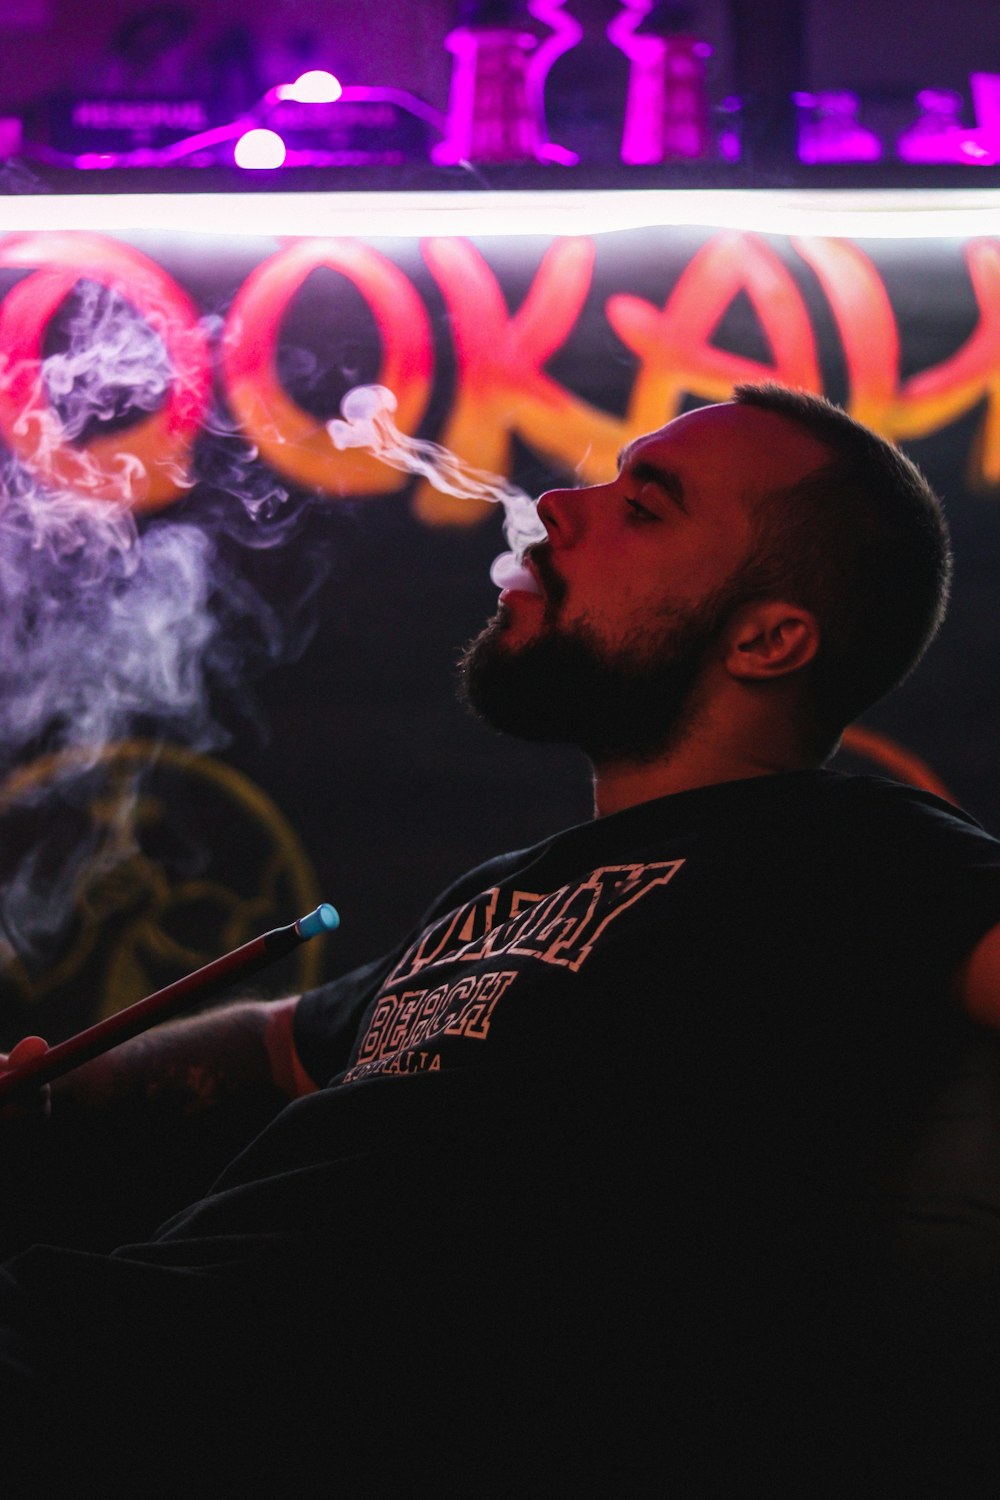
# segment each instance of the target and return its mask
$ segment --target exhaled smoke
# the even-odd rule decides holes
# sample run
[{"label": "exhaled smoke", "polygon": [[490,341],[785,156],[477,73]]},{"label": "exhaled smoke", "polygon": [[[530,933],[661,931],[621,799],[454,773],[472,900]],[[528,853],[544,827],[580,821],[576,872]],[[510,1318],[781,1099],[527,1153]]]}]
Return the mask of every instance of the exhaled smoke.
[{"label": "exhaled smoke", "polygon": [[480,500],[501,504],[505,513],[505,535],[513,553],[519,558],[527,546],[547,536],[531,497],[503,477],[470,466],[446,448],[430,441],[411,438],[399,430],[391,418],[397,407],[395,395],[382,385],[357,386],[345,395],[341,404],[342,417],[326,424],[332,440],[337,448],[362,447],[391,467],[423,477],[442,493],[461,498]]},{"label": "exhaled smoke", "polygon": [[53,323],[51,340],[43,362],[43,380],[50,401],[61,422],[62,436],[74,440],[84,437],[91,428],[99,428],[133,411],[152,412],[163,401],[172,380],[171,363],[162,338],[150,324],[137,316],[120,292],[89,280],[80,280]]},{"label": "exhaled smoke", "polygon": [[[210,717],[206,676],[222,630],[242,608],[266,623],[272,613],[257,599],[238,602],[239,589],[223,578],[213,533],[219,528],[211,504],[193,523],[174,514],[137,523],[126,492],[118,500],[94,499],[102,476],[89,481],[86,439],[154,412],[167,396],[173,376],[164,341],[118,290],[81,280],[51,323],[40,371],[55,429],[60,442],[72,441],[78,462],[72,491],[41,485],[10,456],[0,466],[0,768],[17,760],[26,747],[43,742],[46,748],[90,747],[94,754],[139,723],[200,747],[220,739]],[[200,485],[226,503],[239,496],[244,524],[276,517],[289,492],[262,469],[223,413],[205,423],[208,437],[188,486]],[[254,541],[285,539],[280,521],[272,530],[258,526]],[[135,486],[146,479],[136,458]]]},{"label": "exhaled smoke", "polygon": [[[305,645],[314,622],[310,612],[323,565],[312,551],[296,574],[296,609],[283,608],[280,619],[244,576],[226,571],[220,549],[224,538],[245,548],[272,547],[290,539],[307,507],[269,472],[223,410],[211,413],[196,449],[189,495],[166,517],[136,521],[129,503],[127,480],[139,487],[145,478],[137,459],[122,464],[120,500],[100,500],[102,474],[87,474],[87,442],[156,410],[170,388],[172,373],[164,339],[139,316],[122,292],[82,281],[52,323],[41,370],[48,411],[37,423],[37,443],[72,441],[80,463],[72,492],[39,485],[11,456],[0,457],[0,777],[43,752],[72,768],[57,784],[19,795],[15,823],[30,802],[39,805],[46,843],[34,848],[13,828],[0,842],[0,962],[18,955],[43,967],[74,913],[91,909],[88,892],[135,849],[132,815],[140,790],[126,775],[117,782],[118,807],[102,813],[102,828],[86,833],[89,793],[71,785],[82,766],[97,764],[106,748],[138,732],[206,750],[225,738],[212,712],[210,686],[223,680],[237,689],[264,665],[288,659]],[[438,444],[408,438],[391,421],[396,398],[382,387],[355,387],[342,401],[342,418],[328,424],[335,445],[364,447],[389,466],[424,477],[444,494],[501,504],[511,553],[497,563],[509,573],[526,547],[546,535],[530,498],[506,479],[471,467]],[[0,786],[0,815],[9,819],[6,786]]]},{"label": "exhaled smoke", "polygon": [[[140,792],[134,775],[117,776],[113,809],[102,805],[100,829],[88,828],[87,804],[97,783],[87,775],[108,747],[137,734],[205,750],[227,738],[215,714],[212,689],[223,686],[230,700],[262,666],[301,650],[311,627],[301,610],[282,620],[245,578],[228,571],[216,538],[221,533],[256,547],[284,541],[303,513],[220,411],[207,422],[189,483],[199,495],[166,515],[136,522],[124,483],[118,500],[96,499],[103,475],[88,468],[87,441],[155,411],[168,394],[172,373],[164,341],[118,291],[81,281],[50,324],[40,375],[47,409],[35,426],[37,444],[72,441],[78,462],[73,491],[40,484],[12,455],[0,455],[0,811],[4,819],[0,850],[0,963],[15,957],[43,965],[96,885],[136,851],[133,812]],[[15,769],[43,754],[54,769],[46,779],[8,796]],[[137,459],[120,471],[138,487],[146,478]],[[315,594],[315,557],[297,597]]]},{"label": "exhaled smoke", "polygon": [[0,763],[16,760],[25,747],[44,740],[47,747],[91,747],[95,755],[139,718],[184,725],[184,739],[204,739],[207,712],[200,664],[214,628],[210,609],[212,546],[209,538],[192,526],[151,526],[140,539],[130,512],[120,507],[48,490],[41,496],[23,474],[8,472],[0,513]]},{"label": "exhaled smoke", "polygon": [[[105,832],[96,841],[78,815],[75,786],[108,746],[140,729],[202,747],[213,740],[203,663],[218,629],[211,609],[213,547],[210,539],[193,526],[152,525],[140,536],[130,512],[124,507],[51,490],[40,492],[29,478],[8,461],[0,501],[0,770],[8,775],[19,762],[46,751],[61,769],[47,778],[47,803],[34,820],[42,843],[26,849],[10,823],[6,784],[3,789],[4,836],[0,850],[0,958],[39,956],[71,921],[76,900],[102,876],[112,852]],[[118,781],[114,859],[127,858],[134,848],[129,832],[137,787]],[[78,827],[71,847],[64,847],[68,819]],[[23,817],[24,796],[14,799]]]}]

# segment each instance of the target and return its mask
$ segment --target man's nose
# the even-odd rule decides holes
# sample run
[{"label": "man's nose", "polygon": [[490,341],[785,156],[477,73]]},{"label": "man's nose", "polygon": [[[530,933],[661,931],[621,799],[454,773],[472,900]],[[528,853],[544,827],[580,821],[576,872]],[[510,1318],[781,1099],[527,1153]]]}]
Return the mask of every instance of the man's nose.
[{"label": "man's nose", "polygon": [[537,512],[548,533],[550,542],[557,546],[565,546],[577,540],[586,523],[587,499],[592,493],[592,488],[577,489],[553,489],[542,494],[537,503]]}]

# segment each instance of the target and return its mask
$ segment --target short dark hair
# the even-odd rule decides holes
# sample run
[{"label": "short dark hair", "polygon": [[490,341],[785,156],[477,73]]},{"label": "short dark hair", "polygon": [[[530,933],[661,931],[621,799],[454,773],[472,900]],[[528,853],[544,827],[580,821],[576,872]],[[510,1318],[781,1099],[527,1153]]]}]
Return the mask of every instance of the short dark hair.
[{"label": "short dark hair", "polygon": [[951,577],[951,548],[941,502],[917,466],[896,448],[823,397],[765,383],[737,386],[732,398],[736,403],[768,410],[793,421],[829,450],[830,459],[788,487],[749,500],[755,545],[747,570],[748,597],[784,597],[812,611],[820,627],[821,645],[808,679],[809,698],[819,746],[832,749],[846,725],[905,678],[916,665],[939,628],[945,612]]}]

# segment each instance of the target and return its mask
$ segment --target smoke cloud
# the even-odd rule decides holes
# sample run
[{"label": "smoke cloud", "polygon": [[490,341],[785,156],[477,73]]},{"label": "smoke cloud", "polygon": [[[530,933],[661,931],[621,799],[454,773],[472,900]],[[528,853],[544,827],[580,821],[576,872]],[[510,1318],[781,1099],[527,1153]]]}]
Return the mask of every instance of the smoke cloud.
[{"label": "smoke cloud", "polygon": [[519,558],[529,544],[545,539],[546,532],[537,515],[535,503],[526,493],[501,476],[472,467],[444,447],[433,442],[411,438],[399,430],[391,418],[397,407],[395,395],[383,385],[356,386],[343,397],[340,418],[327,423],[327,429],[336,448],[362,447],[389,466],[427,479],[440,493],[501,504],[505,513],[505,534],[513,554]]},{"label": "smoke cloud", "polygon": [[[75,911],[87,907],[87,887],[134,852],[139,780],[116,782],[117,805],[98,832],[87,833],[85,767],[96,765],[107,748],[136,734],[205,750],[218,747],[228,735],[216,716],[214,688],[222,681],[237,693],[265,666],[289,659],[305,647],[316,619],[311,604],[325,576],[327,562],[312,551],[297,574],[294,604],[273,609],[227,560],[229,544],[250,549],[279,547],[299,532],[310,498],[291,491],[263,464],[222,407],[214,409],[196,448],[189,493],[166,516],[135,519],[128,488],[143,483],[141,468],[123,469],[120,501],[88,496],[87,443],[156,410],[170,389],[172,370],[164,341],[119,291],[83,280],[50,325],[41,371],[48,412],[33,435],[36,443],[73,441],[82,466],[72,491],[42,485],[11,455],[0,454],[0,779],[43,755],[67,768],[63,777],[19,796],[14,823],[30,802],[53,798],[65,825],[45,811],[45,845],[31,848],[12,827],[0,844],[0,962],[17,960],[41,971],[61,943]],[[394,425],[395,396],[382,386],[359,386],[349,391],[328,430],[336,447],[363,446],[391,467],[424,477],[443,493],[502,505],[510,551],[494,564],[494,578],[528,578],[518,561],[527,546],[546,535],[529,496],[504,478],[471,467],[438,444],[407,437]],[[205,330],[216,345],[220,320],[208,318]],[[0,817],[12,817],[0,783]]]},{"label": "smoke cloud", "polygon": [[[0,454],[0,810],[6,835],[0,842],[0,962],[19,959],[37,970],[56,949],[88,890],[136,849],[134,818],[142,773],[115,777],[115,808],[104,810],[101,831],[89,831],[85,805],[96,784],[85,775],[111,745],[136,736],[206,751],[224,744],[229,735],[218,715],[220,700],[244,700],[251,676],[302,651],[312,630],[307,601],[315,595],[323,562],[313,553],[305,562],[295,608],[279,614],[229,562],[224,542],[257,548],[278,546],[300,527],[308,505],[267,472],[221,408],[213,413],[196,448],[190,495],[171,507],[170,515],[136,520],[129,494],[145,480],[138,460],[122,469],[121,499],[95,499],[103,476],[87,467],[87,442],[93,435],[113,433],[158,408],[170,389],[172,370],[164,342],[121,292],[82,280],[50,324],[40,371],[48,411],[31,426],[36,455],[48,441],[73,442],[81,466],[72,490],[42,484],[12,454]],[[53,770],[43,785],[7,796],[11,773],[44,755]],[[33,803],[42,809],[33,823],[43,842],[32,847],[21,825]],[[13,374],[0,363],[0,381]]]},{"label": "smoke cloud", "polygon": [[54,320],[47,353],[42,363],[42,377],[51,403],[60,420],[63,436],[75,441],[133,411],[152,412],[165,397],[172,378],[171,363],[161,336],[149,323],[137,316],[120,292],[89,280],[81,280],[65,303],[60,316]]}]

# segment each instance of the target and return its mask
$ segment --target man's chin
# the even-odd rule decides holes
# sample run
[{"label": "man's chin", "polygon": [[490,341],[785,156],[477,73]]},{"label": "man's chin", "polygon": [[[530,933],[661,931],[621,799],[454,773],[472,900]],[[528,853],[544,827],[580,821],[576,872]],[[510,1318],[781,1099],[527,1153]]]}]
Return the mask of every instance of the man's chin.
[{"label": "man's chin", "polygon": [[482,633],[495,640],[498,650],[516,651],[538,640],[547,633],[551,622],[546,615],[544,602],[539,596],[526,594],[514,594],[510,599],[501,601],[496,612]]},{"label": "man's chin", "polygon": [[505,604],[466,649],[460,663],[459,696],[475,716],[501,732],[532,741],[560,740],[566,738],[563,726],[552,714],[552,678],[558,668],[544,637],[535,630],[527,641],[519,637],[518,624]]},{"label": "man's chin", "polygon": [[590,648],[578,639],[548,629],[536,630],[528,640],[519,639],[515,626],[508,627],[503,610],[470,645],[461,662],[460,695],[477,718],[498,731],[520,739],[540,743],[569,743],[589,752],[594,733],[594,708],[600,700],[600,668],[595,665]]},{"label": "man's chin", "polygon": [[477,717],[501,732],[529,741],[574,744],[596,763],[648,759],[659,754],[683,729],[690,709],[702,653],[695,647],[679,657],[644,663],[608,661],[584,631],[536,630],[528,641],[520,640],[503,607],[462,655],[459,696]]}]

